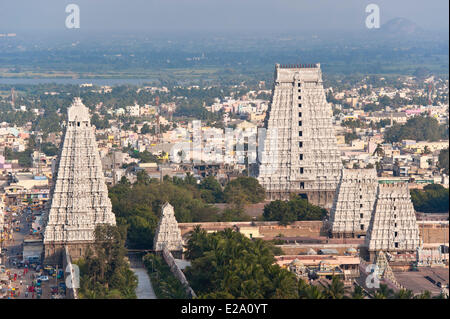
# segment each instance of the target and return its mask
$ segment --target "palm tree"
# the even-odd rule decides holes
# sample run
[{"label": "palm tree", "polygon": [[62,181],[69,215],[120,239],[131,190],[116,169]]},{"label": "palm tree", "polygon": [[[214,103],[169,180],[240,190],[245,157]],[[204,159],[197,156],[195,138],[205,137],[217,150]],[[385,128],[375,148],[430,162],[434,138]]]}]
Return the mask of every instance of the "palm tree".
[{"label": "palm tree", "polygon": [[393,290],[389,288],[388,287],[386,284],[380,284],[380,288],[374,293],[373,297],[376,299],[387,299],[391,297],[393,293]]},{"label": "palm tree", "polygon": [[394,295],[394,299],[413,299],[414,295],[412,291],[410,290],[405,289],[401,289]]},{"label": "palm tree", "polygon": [[299,292],[299,295],[300,299],[326,299],[326,297],[322,289],[317,286],[309,285],[301,292]]},{"label": "palm tree", "polygon": [[357,284],[354,288],[353,293],[352,291],[351,298],[354,299],[364,299],[365,295],[365,293],[362,287],[358,285]]},{"label": "palm tree", "polygon": [[325,291],[325,293],[328,297],[330,299],[340,299],[344,298],[345,294],[345,290],[344,283],[337,276],[333,276],[331,283],[328,286]]},{"label": "palm tree", "polygon": [[186,184],[195,185],[197,184],[196,181],[195,177],[189,172],[187,172],[185,178],[185,182]]},{"label": "palm tree", "polygon": [[431,295],[430,291],[426,290],[424,291],[420,294],[415,297],[415,299],[431,299]]}]

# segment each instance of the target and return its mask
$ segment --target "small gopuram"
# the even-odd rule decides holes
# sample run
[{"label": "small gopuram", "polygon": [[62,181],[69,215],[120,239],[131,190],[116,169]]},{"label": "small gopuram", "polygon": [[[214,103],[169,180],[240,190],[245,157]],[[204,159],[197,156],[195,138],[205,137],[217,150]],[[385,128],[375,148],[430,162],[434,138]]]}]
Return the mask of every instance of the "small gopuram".
[{"label": "small gopuram", "polygon": [[379,184],[374,213],[366,237],[366,243],[370,256],[370,260],[374,260],[377,253],[380,250],[394,254],[410,253],[415,254],[420,245],[419,232],[414,209],[410,196],[409,189],[407,183],[396,183],[394,184]]},{"label": "small gopuram", "polygon": [[154,250],[160,252],[166,247],[172,253],[175,258],[181,257],[183,250],[183,245],[182,241],[181,232],[178,226],[175,216],[173,207],[170,203],[166,202],[161,209],[161,215],[156,231],[154,239]]},{"label": "small gopuram", "polygon": [[369,225],[374,208],[378,184],[377,174],[375,168],[371,169],[343,169],[336,193],[332,208],[330,212],[331,234],[333,238],[356,238],[365,236]]},{"label": "small gopuram", "polygon": [[322,75],[320,64],[313,64],[290,66],[282,66],[277,64],[275,70],[275,79],[271,102],[265,123],[267,131],[261,151],[258,180],[265,189],[268,199],[273,200],[279,199],[287,201],[292,193],[306,196],[311,203],[329,209],[332,205],[342,166],[341,159],[332,122],[332,112],[331,105],[327,103],[322,81]]},{"label": "small gopuram", "polygon": [[83,256],[88,245],[94,242],[94,228],[100,224],[116,225],[115,216],[111,210],[111,206],[95,136],[95,127],[91,126],[89,111],[79,98],[75,98],[72,105],[68,109],[68,119],[62,144],[62,149],[58,159],[54,185],[51,191],[51,203],[44,235],[45,259],[47,263],[58,263],[65,245],[67,246],[70,256],[75,260]]}]

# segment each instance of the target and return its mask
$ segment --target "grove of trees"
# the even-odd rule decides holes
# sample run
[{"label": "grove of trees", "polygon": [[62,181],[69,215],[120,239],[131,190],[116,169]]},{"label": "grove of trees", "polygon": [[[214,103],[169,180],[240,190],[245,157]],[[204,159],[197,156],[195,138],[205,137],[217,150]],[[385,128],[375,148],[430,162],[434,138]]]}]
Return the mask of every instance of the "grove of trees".
[{"label": "grove of trees", "polygon": [[391,127],[386,130],[384,137],[386,142],[400,142],[405,139],[410,139],[420,141],[435,141],[448,138],[448,126],[444,125],[439,125],[438,121],[435,118],[423,116],[418,116],[409,119],[404,125],[396,123]]},{"label": "grove of trees", "polygon": [[297,282],[294,274],[274,264],[273,245],[258,239],[252,241],[240,233],[227,229],[223,231],[209,234],[204,230],[197,227],[192,233],[188,242],[186,256],[191,262],[191,266],[186,269],[186,277],[199,298],[298,298]]},{"label": "grove of trees", "polygon": [[310,203],[305,199],[298,196],[294,196],[288,201],[275,200],[266,205],[264,208],[263,219],[269,221],[279,221],[281,225],[286,225],[295,221],[308,220],[322,220],[326,216],[327,212],[325,209],[321,208]]},{"label": "grove of trees", "polygon": [[[188,173],[184,179],[176,177],[171,178],[166,175],[162,181],[150,178],[144,171],[138,171],[136,183],[132,184],[124,177],[118,184],[108,190],[113,210],[116,215],[118,223],[128,227],[127,245],[131,248],[152,248],[154,234],[159,219],[160,209],[165,202],[169,202],[174,206],[177,222],[201,222],[249,220],[243,209],[244,204],[257,202],[264,199],[264,190],[255,178],[240,177],[227,184],[223,192],[222,187],[213,177],[206,178],[198,185],[196,179]],[[220,213],[218,208],[210,204],[221,203],[225,201],[230,203],[231,207]]]},{"label": "grove of trees", "polygon": [[138,281],[136,276],[130,268],[128,263],[125,258],[126,251],[125,246],[126,228],[108,225],[99,225],[95,230],[95,242],[92,248],[87,250],[86,257],[75,262],[80,267],[80,282],[79,297],[83,299],[136,299],[135,291]]},{"label": "grove of trees", "polygon": [[425,186],[423,190],[413,189],[410,191],[413,204],[416,211],[427,213],[445,213],[449,211],[449,190],[441,185],[435,184],[431,184],[426,186]]}]

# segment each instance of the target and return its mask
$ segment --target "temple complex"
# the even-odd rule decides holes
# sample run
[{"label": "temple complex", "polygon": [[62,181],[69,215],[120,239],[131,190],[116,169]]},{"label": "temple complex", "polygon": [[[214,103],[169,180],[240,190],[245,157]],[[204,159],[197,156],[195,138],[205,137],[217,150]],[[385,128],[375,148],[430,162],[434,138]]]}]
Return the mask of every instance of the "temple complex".
[{"label": "temple complex", "polygon": [[415,255],[418,247],[420,246],[419,232],[414,209],[410,196],[408,185],[405,183],[397,183],[395,184],[379,184],[375,206],[371,221],[366,238],[366,245],[370,255],[372,261],[379,250],[391,253],[411,253]]},{"label": "temple complex", "polygon": [[286,200],[292,193],[306,196],[311,203],[327,208],[331,207],[341,171],[342,164],[332,123],[332,109],[326,98],[322,82],[320,64],[289,66],[283,66],[276,64],[275,79],[271,102],[265,122],[267,130],[261,153],[258,180],[265,189],[268,199],[273,200],[279,199]]},{"label": "temple complex", "polygon": [[330,213],[331,231],[332,238],[356,238],[365,236],[370,222],[375,202],[378,184],[377,174],[375,168],[371,169],[343,169],[341,177],[338,185],[334,202]]},{"label": "temple complex", "polygon": [[75,98],[72,105],[68,109],[68,120],[63,139],[61,152],[58,161],[54,185],[51,191],[51,203],[44,235],[45,258],[47,263],[58,262],[64,248],[66,245],[72,258],[76,259],[83,256],[87,246],[94,241],[94,228],[100,224],[116,225],[115,216],[111,209],[111,204],[106,186],[95,135],[95,127],[91,126],[89,110],[82,102],[80,98]]},{"label": "temple complex", "polygon": [[162,206],[161,211],[161,215],[155,234],[153,246],[155,251],[163,251],[165,246],[174,256],[179,256],[182,254],[183,248],[181,233],[176,220],[173,206],[167,202]]}]

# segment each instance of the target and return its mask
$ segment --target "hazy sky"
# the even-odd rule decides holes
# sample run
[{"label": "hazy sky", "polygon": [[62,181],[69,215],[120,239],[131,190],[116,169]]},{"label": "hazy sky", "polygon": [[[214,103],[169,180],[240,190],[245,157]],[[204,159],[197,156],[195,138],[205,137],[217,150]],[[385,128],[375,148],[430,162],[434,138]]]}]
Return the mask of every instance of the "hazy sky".
[{"label": "hazy sky", "polygon": [[140,31],[144,32],[179,31],[262,31],[269,30],[290,32],[305,31],[355,31],[363,28],[366,17],[365,7],[371,3],[379,5],[380,9],[381,24],[395,17],[407,18],[426,30],[449,30],[449,0],[283,0],[69,0],[0,0],[0,32],[41,31],[45,30],[58,32],[66,30],[65,25],[67,14],[65,10],[66,5],[72,3],[80,6],[80,31],[88,32],[101,31]]}]

